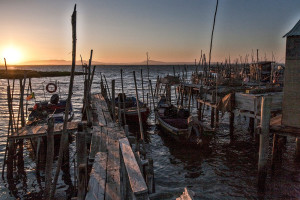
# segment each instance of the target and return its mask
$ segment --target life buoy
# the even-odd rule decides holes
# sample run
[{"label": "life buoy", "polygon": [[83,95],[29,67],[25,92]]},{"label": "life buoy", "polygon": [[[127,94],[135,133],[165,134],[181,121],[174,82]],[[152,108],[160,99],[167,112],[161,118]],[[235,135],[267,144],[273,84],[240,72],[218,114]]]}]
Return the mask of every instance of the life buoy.
[{"label": "life buoy", "polygon": [[[53,83],[48,83],[46,86],[46,88],[47,92],[52,93],[56,92],[57,88],[57,85]],[[53,86],[53,89],[50,88],[52,87],[48,88],[50,87],[48,86]]]}]

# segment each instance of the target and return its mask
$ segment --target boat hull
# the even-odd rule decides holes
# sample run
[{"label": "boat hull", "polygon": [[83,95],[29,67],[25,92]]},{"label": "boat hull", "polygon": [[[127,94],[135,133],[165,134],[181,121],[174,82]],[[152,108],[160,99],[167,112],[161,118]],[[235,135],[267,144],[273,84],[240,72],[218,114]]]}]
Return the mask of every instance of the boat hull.
[{"label": "boat hull", "polygon": [[[136,108],[129,108],[131,109],[126,109],[125,113],[126,121],[127,124],[137,124],[139,123],[138,112]],[[140,109],[142,123],[145,124],[146,124],[150,111],[148,107],[145,107]],[[123,109],[122,111],[122,116],[123,114]]]},{"label": "boat hull", "polygon": [[[196,146],[202,146],[207,143],[209,138],[213,135],[214,131],[212,130],[207,129],[207,127],[204,127],[204,131],[202,136],[199,137],[192,133],[189,137],[188,129],[186,128],[177,128],[173,126],[169,123],[162,119],[156,110],[155,114],[157,121],[158,124],[164,133],[168,134],[170,136],[176,141],[182,143],[188,143],[189,145]],[[184,120],[186,119],[181,119]]]}]

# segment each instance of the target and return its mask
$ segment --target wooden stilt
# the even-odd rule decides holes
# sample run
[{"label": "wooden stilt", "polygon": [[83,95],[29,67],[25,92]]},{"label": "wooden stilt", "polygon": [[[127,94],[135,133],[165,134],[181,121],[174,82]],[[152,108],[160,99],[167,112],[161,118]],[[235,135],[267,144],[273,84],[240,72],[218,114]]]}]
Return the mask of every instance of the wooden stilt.
[{"label": "wooden stilt", "polygon": [[230,122],[230,137],[233,138],[234,132],[234,120],[235,116],[233,111],[229,113],[230,115],[230,120],[229,118]]},{"label": "wooden stilt", "polygon": [[273,135],[273,140],[272,155],[272,159],[271,163],[272,173],[275,169],[275,165],[277,164],[280,164],[282,160],[282,158],[281,160],[282,154],[283,142],[282,137],[276,134]]},{"label": "wooden stilt", "polygon": [[300,161],[300,138],[297,137],[296,140],[296,151],[295,155],[296,161]]},{"label": "wooden stilt", "polygon": [[76,140],[77,144],[77,155],[78,183],[78,199],[84,199],[86,193],[86,189],[87,179],[86,181],[87,175],[87,164],[86,166],[87,160],[87,155],[86,138],[86,134],[84,126],[82,123],[78,124],[78,131],[76,136],[77,136]]},{"label": "wooden stilt", "polygon": [[49,118],[48,121],[47,140],[47,155],[45,171],[45,190],[44,192],[45,198],[50,200],[50,194],[52,179],[52,170],[54,154],[54,138],[53,134],[54,126],[54,118]]},{"label": "wooden stilt", "polygon": [[211,128],[214,128],[214,125],[215,121],[214,123],[215,115],[215,108],[213,107],[211,107]]},{"label": "wooden stilt", "polygon": [[111,82],[112,86],[112,92],[111,105],[112,117],[114,123],[116,121],[115,117],[116,119],[115,112],[115,80],[112,80],[112,84]]},{"label": "wooden stilt", "polygon": [[261,128],[260,141],[259,150],[258,171],[258,187],[260,190],[264,190],[266,177],[267,175],[267,165],[268,157],[269,151],[268,153],[269,147],[269,133],[270,115],[271,103],[272,99],[269,97],[262,97],[261,116]]},{"label": "wooden stilt", "polygon": [[127,124],[126,119],[125,107],[126,109],[125,102],[126,102],[125,99],[124,89],[123,78],[123,71],[121,68],[121,84],[122,92],[123,106],[123,116],[124,124],[125,126]]},{"label": "wooden stilt", "polygon": [[219,127],[219,110],[217,109],[215,109],[215,127]]},{"label": "wooden stilt", "polygon": [[72,26],[72,64],[69,88],[65,114],[64,122],[63,126],[63,130],[60,143],[60,147],[57,165],[53,182],[51,190],[50,199],[53,199],[56,189],[56,182],[57,184],[59,174],[63,159],[64,152],[67,146],[68,139],[67,124],[69,111],[71,104],[71,99],[73,91],[74,74],[75,70],[76,54],[76,40],[77,42],[76,33],[76,19],[77,17],[76,4],[75,4],[73,13],[71,18]]},{"label": "wooden stilt", "polygon": [[201,118],[202,114],[201,116],[202,108],[202,103],[199,103],[198,110],[198,120],[201,121],[202,120]]}]

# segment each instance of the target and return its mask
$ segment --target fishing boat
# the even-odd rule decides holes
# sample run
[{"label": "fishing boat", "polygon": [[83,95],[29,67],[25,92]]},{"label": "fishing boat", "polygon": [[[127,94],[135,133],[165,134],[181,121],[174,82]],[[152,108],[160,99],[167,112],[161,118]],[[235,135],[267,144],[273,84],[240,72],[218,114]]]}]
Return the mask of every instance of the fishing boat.
[{"label": "fishing boat", "polygon": [[[121,93],[120,93],[116,99],[115,100],[116,110],[118,114],[119,105],[120,104],[121,109],[120,110],[122,118],[124,114],[125,111],[126,123],[129,124],[136,124],[139,122],[137,104],[137,99],[134,97],[126,97],[126,95]],[[150,110],[145,103],[144,103],[140,101],[139,102],[141,118],[143,124],[146,124],[146,122],[150,112]],[[125,98],[125,103],[123,99],[123,98],[123,94]],[[124,103],[125,105],[125,110],[124,107]],[[119,99],[120,99],[120,103],[119,103]]]},{"label": "fishing boat", "polygon": [[[163,131],[173,138],[178,142],[188,143],[199,146],[203,144],[203,136],[213,135],[211,134],[215,131],[201,124],[201,128],[200,133],[194,127],[189,124],[191,119],[190,112],[186,109],[178,108],[167,102],[165,97],[162,96],[155,111],[155,115],[157,120],[158,125],[163,129]],[[191,131],[188,130],[190,126]]]},{"label": "fishing boat", "polygon": [[[36,102],[33,107],[28,109],[31,113],[29,115],[27,119],[26,125],[31,126],[39,124],[47,123],[47,119],[50,114],[54,119],[54,123],[62,123],[64,122],[65,112],[67,101],[65,100],[60,100],[58,94],[53,94],[51,97],[49,102],[47,101]],[[74,115],[72,105],[72,103],[69,110],[68,121],[70,121],[73,119]]]}]

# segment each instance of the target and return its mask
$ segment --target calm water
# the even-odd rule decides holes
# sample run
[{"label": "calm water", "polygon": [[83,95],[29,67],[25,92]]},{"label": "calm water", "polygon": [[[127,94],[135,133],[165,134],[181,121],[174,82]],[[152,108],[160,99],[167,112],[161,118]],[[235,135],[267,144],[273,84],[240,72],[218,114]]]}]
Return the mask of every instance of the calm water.
[{"label": "calm water", "polygon": [[[159,131],[155,124],[154,115],[150,114],[148,130],[150,141],[147,145],[148,153],[154,160],[156,193],[153,199],[174,199],[182,193],[184,187],[188,187],[196,193],[195,199],[300,199],[300,164],[294,163],[294,153],[295,147],[294,138],[288,138],[287,144],[284,150],[282,165],[277,167],[274,173],[267,176],[266,194],[258,194],[256,187],[256,178],[258,154],[258,147],[253,139],[247,131],[248,120],[243,117],[236,117],[235,125],[236,129],[234,141],[229,139],[228,115],[220,116],[220,127],[216,135],[210,142],[208,147],[204,149],[192,149],[187,146],[176,143]],[[24,159],[25,173],[20,173],[17,169],[14,175],[16,178],[10,182],[1,179],[0,190],[0,199],[37,199],[42,188],[37,180],[35,163],[32,159],[31,152],[24,146]],[[132,71],[136,71],[138,82],[141,89],[140,76],[140,69],[143,68],[144,80],[144,87],[147,88],[147,68],[143,66],[98,66],[96,72],[93,85],[93,92],[100,92],[100,72],[106,76],[109,86],[112,79],[116,79],[117,92],[120,92],[120,68],[124,71],[125,90],[127,94],[134,94],[134,84]],[[0,125],[0,169],[2,169],[8,122],[8,115],[6,95],[7,80],[0,80],[0,112],[1,116]],[[50,94],[44,94],[43,87],[51,81],[59,81],[61,97],[66,99],[68,87],[69,77],[59,77],[57,78],[48,78],[32,79],[33,89],[38,100],[50,99]],[[75,81],[72,100],[75,113],[75,120],[80,120],[83,94],[83,76],[76,76]],[[150,78],[154,86],[157,75],[173,74],[173,66],[150,66]],[[40,66],[36,67],[25,67],[31,69],[47,71],[68,71],[71,67],[63,66]],[[64,199],[68,188],[60,176],[57,193]],[[70,159],[73,160],[75,153],[75,141],[70,145]],[[175,66],[176,73],[182,72],[183,67]],[[210,111],[205,109],[205,116],[207,123]],[[42,186],[44,186],[43,174],[41,170]],[[19,81],[16,81],[16,92],[18,89]],[[71,167],[71,177],[73,177],[73,167]],[[81,67],[77,67],[77,71],[82,71]],[[16,106],[18,94],[15,94],[16,102]]]}]

